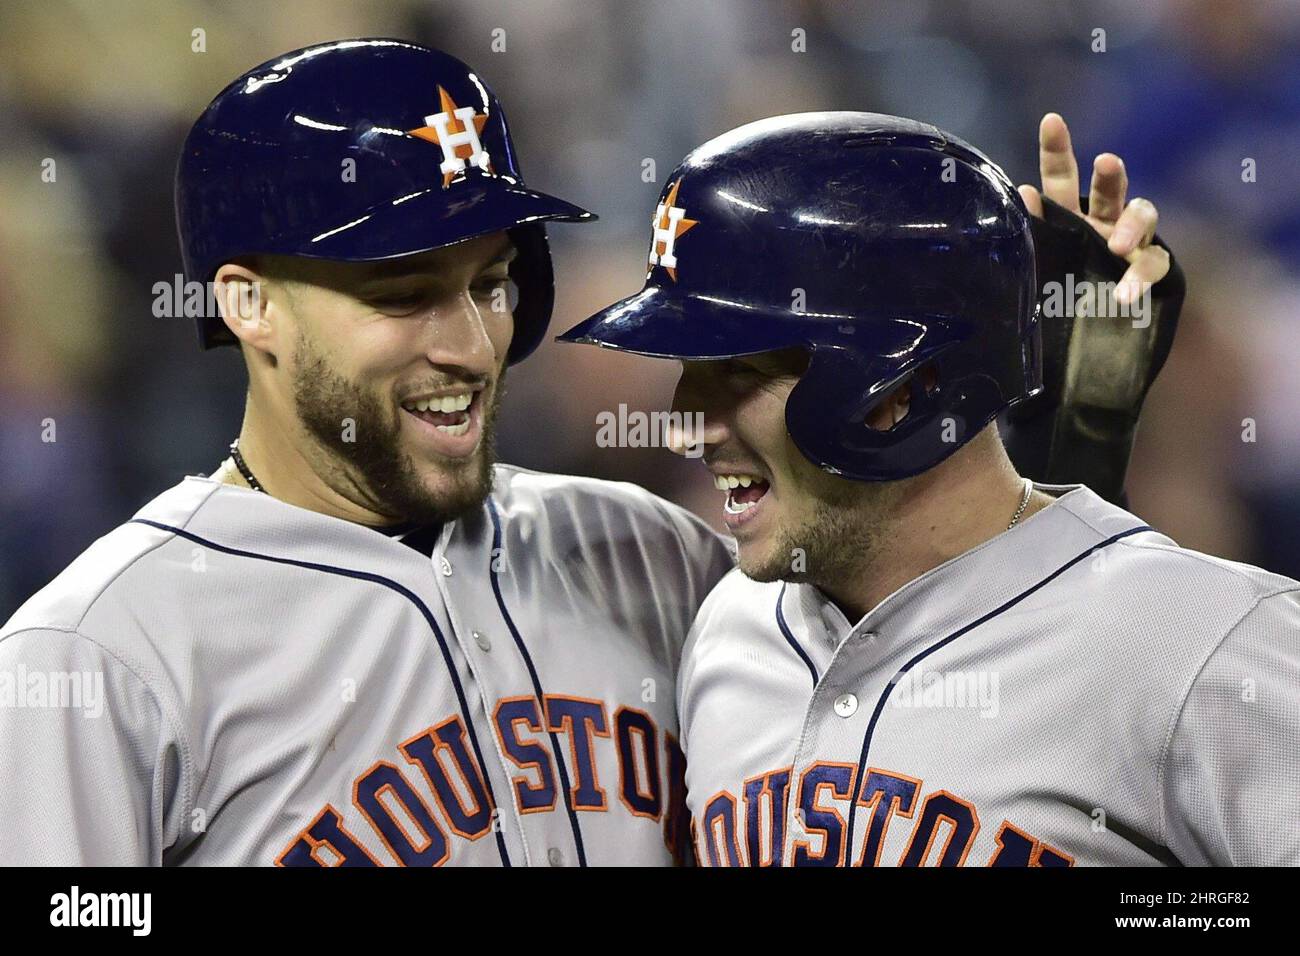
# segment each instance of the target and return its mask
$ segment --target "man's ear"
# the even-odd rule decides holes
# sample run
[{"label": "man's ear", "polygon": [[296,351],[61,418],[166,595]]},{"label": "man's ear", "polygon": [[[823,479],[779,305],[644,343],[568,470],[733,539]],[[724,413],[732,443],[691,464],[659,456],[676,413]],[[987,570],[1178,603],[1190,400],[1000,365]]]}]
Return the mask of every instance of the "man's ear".
[{"label": "man's ear", "polygon": [[[910,410],[911,386],[911,377],[895,389],[889,397],[872,409],[866,420],[867,427],[877,431],[888,431],[904,419]],[[924,365],[916,373],[927,393],[933,391],[938,381],[937,370],[931,365]]]},{"label": "man's ear", "polygon": [[264,276],[249,266],[229,261],[219,268],[214,278],[215,294],[224,324],[241,342],[261,351],[274,352],[275,338],[274,312],[267,295],[270,284]]}]

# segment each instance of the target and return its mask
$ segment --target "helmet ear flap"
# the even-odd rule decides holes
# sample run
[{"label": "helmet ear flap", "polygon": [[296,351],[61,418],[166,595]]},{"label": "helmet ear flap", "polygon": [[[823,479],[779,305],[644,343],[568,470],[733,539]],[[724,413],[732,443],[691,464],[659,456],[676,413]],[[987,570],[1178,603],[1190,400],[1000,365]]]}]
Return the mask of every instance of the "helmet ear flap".
[{"label": "helmet ear flap", "polygon": [[787,431],[803,455],[825,471],[853,478],[867,477],[861,474],[860,446],[851,450],[842,437],[850,433],[863,444],[885,446],[884,433],[868,428],[865,418],[881,397],[877,394],[886,383],[864,353],[847,348],[822,346],[812,349],[807,369],[787,397],[785,415]]},{"label": "helmet ear flap", "polygon": [[[943,354],[958,344],[950,340],[920,352],[900,370],[895,363],[848,348],[813,348],[808,369],[792,390],[786,404],[786,428],[802,454],[825,471],[856,480],[879,481],[908,477],[934,466],[967,440],[973,425],[952,409],[968,396],[945,385],[942,374]],[[909,389],[909,413],[890,429],[878,430],[866,423],[871,411],[902,386]],[[939,378],[932,384],[927,384],[927,368],[935,368]]]},{"label": "helmet ear flap", "polygon": [[554,284],[553,267],[546,230],[539,222],[510,229],[507,233],[518,253],[509,267],[509,274],[518,291],[518,300],[514,310],[514,332],[508,352],[508,363],[514,364],[527,357],[540,345],[550,321],[554,299]]}]

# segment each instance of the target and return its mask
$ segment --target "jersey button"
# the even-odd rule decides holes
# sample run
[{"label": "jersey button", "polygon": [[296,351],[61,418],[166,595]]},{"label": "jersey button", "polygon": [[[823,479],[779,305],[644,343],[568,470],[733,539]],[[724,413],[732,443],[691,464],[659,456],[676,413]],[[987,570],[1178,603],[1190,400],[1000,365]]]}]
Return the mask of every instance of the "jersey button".
[{"label": "jersey button", "polygon": [[444,556],[440,558],[440,567],[442,575],[449,577],[453,574],[453,569],[449,560]]},{"label": "jersey button", "polygon": [[485,652],[489,652],[491,648],[491,643],[487,636],[476,630],[471,633],[474,641],[481,651]]},{"label": "jersey button", "polygon": [[547,855],[549,864],[553,867],[562,867],[564,864],[564,856],[559,848],[552,847],[548,851]]},{"label": "jersey button", "polygon": [[843,718],[849,718],[855,713],[858,707],[858,701],[855,695],[847,693],[836,698],[833,705],[836,713]]}]

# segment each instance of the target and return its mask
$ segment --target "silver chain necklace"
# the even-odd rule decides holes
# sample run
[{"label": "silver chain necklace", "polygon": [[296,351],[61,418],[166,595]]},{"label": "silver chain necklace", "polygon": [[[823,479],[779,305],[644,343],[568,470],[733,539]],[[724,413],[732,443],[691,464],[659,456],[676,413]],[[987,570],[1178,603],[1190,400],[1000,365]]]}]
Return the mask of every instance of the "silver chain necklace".
[{"label": "silver chain necklace", "polygon": [[1029,502],[1033,489],[1033,482],[1027,479],[1022,479],[1024,486],[1022,497],[1019,505],[1007,527],[1008,532],[1016,525],[1023,515]]}]

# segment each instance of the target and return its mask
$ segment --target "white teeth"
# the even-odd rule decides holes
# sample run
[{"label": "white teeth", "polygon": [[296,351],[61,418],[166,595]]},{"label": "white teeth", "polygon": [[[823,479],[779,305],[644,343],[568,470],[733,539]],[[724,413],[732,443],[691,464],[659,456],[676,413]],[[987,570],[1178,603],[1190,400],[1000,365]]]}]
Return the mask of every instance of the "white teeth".
[{"label": "white teeth", "polygon": [[437,413],[448,413],[467,410],[472,403],[473,393],[467,392],[454,395],[435,397],[412,402],[404,403],[402,407],[412,411],[431,411]]},{"label": "white teeth", "polygon": [[762,479],[748,475],[714,475],[714,481],[716,489],[720,491],[724,491],[740,487],[747,488]]},{"label": "white teeth", "polygon": [[434,427],[443,432],[449,435],[456,436],[463,435],[468,431],[470,423],[467,420],[458,425],[435,425]]},{"label": "white teeth", "polygon": [[725,503],[724,508],[725,512],[729,514],[736,515],[741,514],[756,506],[758,502],[736,503],[730,495],[729,495]]}]

